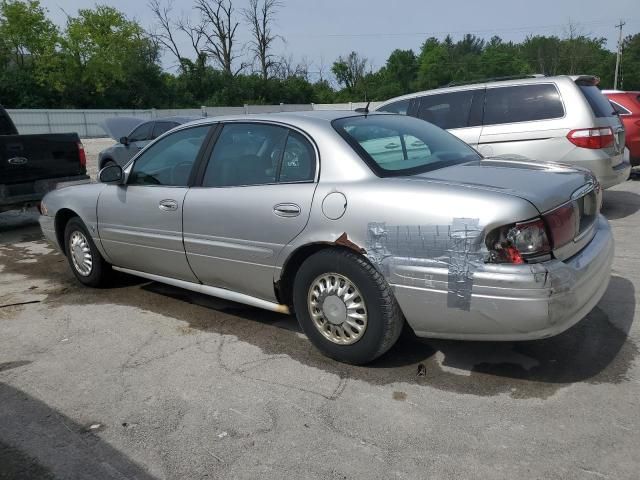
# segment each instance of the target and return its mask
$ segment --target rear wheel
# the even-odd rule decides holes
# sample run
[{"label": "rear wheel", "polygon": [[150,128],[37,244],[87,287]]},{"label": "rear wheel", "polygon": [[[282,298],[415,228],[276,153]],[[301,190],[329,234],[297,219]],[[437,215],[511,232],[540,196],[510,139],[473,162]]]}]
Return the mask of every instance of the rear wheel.
[{"label": "rear wheel", "polygon": [[313,344],[326,355],[339,361],[355,364],[363,364],[371,361],[383,354],[396,342],[401,332],[404,321],[401,311],[386,280],[366,259],[350,251],[330,249],[318,252],[307,259],[300,268],[296,276],[294,286],[294,307],[302,329]]},{"label": "rear wheel", "polygon": [[69,220],[65,228],[65,252],[72,271],[77,279],[86,286],[97,287],[105,285],[110,278],[112,271],[110,266],[103,258],[94,243],[83,222],[77,216]]}]

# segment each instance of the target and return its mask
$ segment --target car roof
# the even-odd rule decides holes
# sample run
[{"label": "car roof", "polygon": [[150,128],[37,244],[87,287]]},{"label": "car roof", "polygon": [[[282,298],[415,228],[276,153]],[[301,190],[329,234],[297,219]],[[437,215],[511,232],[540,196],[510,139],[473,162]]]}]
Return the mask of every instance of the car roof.
[{"label": "car roof", "polygon": [[[190,125],[199,124],[207,124],[225,121],[239,121],[243,120],[254,121],[259,121],[278,122],[295,125],[306,124],[326,125],[334,120],[347,117],[357,116],[361,116],[365,114],[364,112],[347,110],[325,110],[311,111],[282,112],[255,114],[242,114],[217,116],[202,118],[190,123]],[[389,115],[382,112],[376,112],[370,111],[369,115]]]},{"label": "car roof", "polygon": [[404,100],[411,99],[425,95],[440,93],[446,93],[458,91],[462,91],[485,88],[491,86],[504,86],[530,84],[571,81],[576,82],[580,80],[591,80],[595,81],[597,77],[589,75],[559,75],[555,76],[539,76],[525,77],[491,81],[483,81],[476,83],[470,83],[452,86],[446,86],[412,93],[392,98],[377,106],[376,110],[393,102]]},{"label": "car roof", "polygon": [[158,122],[173,122],[177,123],[182,124],[197,120],[202,117],[188,116],[168,116],[166,117],[160,117],[151,119],[143,123]]}]

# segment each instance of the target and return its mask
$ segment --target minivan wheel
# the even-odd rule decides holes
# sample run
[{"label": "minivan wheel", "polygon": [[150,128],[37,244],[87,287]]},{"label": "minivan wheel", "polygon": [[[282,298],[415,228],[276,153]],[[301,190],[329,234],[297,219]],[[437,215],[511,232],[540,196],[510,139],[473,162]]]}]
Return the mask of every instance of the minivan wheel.
[{"label": "minivan wheel", "polygon": [[363,257],[347,250],[327,249],[310,256],[302,265],[296,275],[293,294],[295,312],[302,329],[313,344],[326,355],[339,361],[354,364],[368,363],[386,352],[397,340],[403,327],[404,319],[390,287],[382,275]]},{"label": "minivan wheel", "polygon": [[72,271],[77,279],[86,286],[97,287],[104,285],[108,281],[112,271],[110,266],[103,258],[97,249],[83,222],[77,216],[69,220],[65,228],[64,241],[64,250]]}]

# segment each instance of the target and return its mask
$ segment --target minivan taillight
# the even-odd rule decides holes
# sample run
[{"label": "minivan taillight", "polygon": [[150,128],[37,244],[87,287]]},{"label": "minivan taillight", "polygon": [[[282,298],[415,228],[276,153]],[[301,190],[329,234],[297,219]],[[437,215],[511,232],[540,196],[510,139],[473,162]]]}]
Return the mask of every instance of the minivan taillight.
[{"label": "minivan taillight", "polygon": [[78,152],[80,163],[81,166],[86,168],[86,155],[83,144],[80,142],[77,143]]},{"label": "minivan taillight", "polygon": [[486,245],[489,251],[489,263],[501,263],[522,264],[526,261],[536,261],[535,258],[551,253],[550,243],[548,238],[544,221],[540,217],[526,222],[521,222],[496,229],[488,234],[486,240]]},{"label": "minivan taillight", "polygon": [[609,127],[604,127],[600,128],[592,128],[571,130],[567,135],[568,140],[575,145],[582,148],[595,149],[600,149],[610,147],[614,142],[614,135],[613,130]]}]

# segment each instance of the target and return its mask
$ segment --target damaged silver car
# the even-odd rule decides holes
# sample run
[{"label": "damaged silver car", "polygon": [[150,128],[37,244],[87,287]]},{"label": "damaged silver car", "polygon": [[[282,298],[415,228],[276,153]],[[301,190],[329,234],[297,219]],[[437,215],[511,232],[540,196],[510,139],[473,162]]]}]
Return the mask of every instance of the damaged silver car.
[{"label": "damaged silver car", "polygon": [[42,204],[41,226],[46,237],[62,248],[77,279],[90,287],[105,283],[113,269],[171,285],[286,314],[293,311],[311,342],[328,356],[348,363],[366,363],[383,354],[395,343],[406,321],[418,336],[476,340],[530,340],[557,335],[583,318],[599,301],[609,282],[614,243],[607,220],[600,215],[602,192],[591,172],[561,165],[486,159],[456,137],[424,121],[400,115],[333,111],[290,113],[207,119],[180,126],[151,143],[123,168],[110,165],[99,172],[101,183],[71,187],[49,193]]}]

